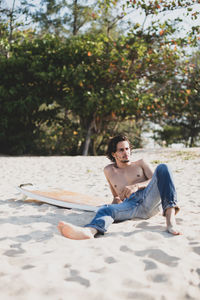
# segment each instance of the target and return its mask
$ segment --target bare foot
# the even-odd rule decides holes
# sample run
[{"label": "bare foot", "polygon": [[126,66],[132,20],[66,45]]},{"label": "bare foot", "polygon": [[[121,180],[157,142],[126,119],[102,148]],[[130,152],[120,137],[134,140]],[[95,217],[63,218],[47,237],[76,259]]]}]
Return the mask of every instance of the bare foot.
[{"label": "bare foot", "polygon": [[167,228],[167,231],[172,234],[175,235],[181,235],[182,233],[174,226],[169,225]]},{"label": "bare foot", "polygon": [[58,225],[58,229],[62,235],[68,238],[76,240],[90,239],[94,238],[95,233],[97,233],[96,229],[92,228],[84,228],[73,225],[69,223],[59,222]]},{"label": "bare foot", "polygon": [[180,235],[182,234],[177,228],[175,217],[175,209],[173,208],[168,208],[166,211],[166,217],[167,231],[172,234],[175,235]]}]

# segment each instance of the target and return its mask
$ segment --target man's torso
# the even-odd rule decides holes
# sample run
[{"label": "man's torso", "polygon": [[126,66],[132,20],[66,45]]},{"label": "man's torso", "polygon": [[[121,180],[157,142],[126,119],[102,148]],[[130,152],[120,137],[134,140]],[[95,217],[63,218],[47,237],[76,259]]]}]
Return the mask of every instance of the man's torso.
[{"label": "man's torso", "polygon": [[116,194],[120,196],[125,187],[126,186],[133,185],[137,183],[143,182],[147,180],[147,178],[142,167],[142,160],[137,160],[139,161],[133,162],[129,165],[124,168],[119,168],[115,165],[117,164],[112,164],[108,165],[105,169],[105,173],[107,178],[110,183]]}]

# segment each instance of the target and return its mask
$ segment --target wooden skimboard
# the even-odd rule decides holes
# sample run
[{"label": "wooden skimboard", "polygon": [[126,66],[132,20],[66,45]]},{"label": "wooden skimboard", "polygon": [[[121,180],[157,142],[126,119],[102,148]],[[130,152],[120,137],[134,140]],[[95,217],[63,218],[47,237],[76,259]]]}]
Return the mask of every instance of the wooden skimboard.
[{"label": "wooden skimboard", "polygon": [[88,211],[97,211],[99,207],[105,204],[109,204],[112,202],[105,199],[101,199],[94,196],[91,196],[75,192],[67,191],[69,190],[53,189],[40,189],[31,184],[22,184],[16,188],[19,191],[30,199],[41,202],[46,203],[57,206],[67,208],[71,208],[83,210]]}]

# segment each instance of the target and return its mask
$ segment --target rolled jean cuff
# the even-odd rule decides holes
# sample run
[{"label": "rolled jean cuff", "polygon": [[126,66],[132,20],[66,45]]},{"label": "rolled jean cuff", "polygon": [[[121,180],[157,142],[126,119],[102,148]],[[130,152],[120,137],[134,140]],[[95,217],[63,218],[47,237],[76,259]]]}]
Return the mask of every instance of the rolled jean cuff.
[{"label": "rolled jean cuff", "polygon": [[90,227],[95,228],[98,232],[99,233],[103,235],[106,231],[107,230],[103,229],[97,225],[88,224],[83,227]]},{"label": "rolled jean cuff", "polygon": [[175,215],[179,212],[180,208],[179,206],[178,208],[178,206],[174,204],[175,205],[168,205],[163,211],[163,216],[166,216],[166,210],[169,208],[175,208]]}]

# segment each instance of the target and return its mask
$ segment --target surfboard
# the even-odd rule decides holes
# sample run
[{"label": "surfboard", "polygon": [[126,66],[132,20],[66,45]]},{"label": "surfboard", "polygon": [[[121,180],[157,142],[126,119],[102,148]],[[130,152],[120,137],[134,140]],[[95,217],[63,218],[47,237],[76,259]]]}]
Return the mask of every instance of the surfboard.
[{"label": "surfboard", "polygon": [[70,191],[66,190],[59,189],[41,188],[36,187],[30,183],[27,184],[22,184],[18,186],[17,185],[17,190],[28,198],[29,200],[32,199],[37,202],[41,202],[61,207],[66,208],[76,209],[96,212],[100,206],[111,203],[111,200],[106,199],[102,199],[97,197]]}]

